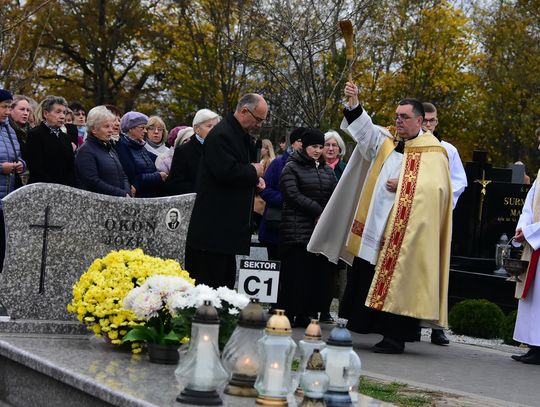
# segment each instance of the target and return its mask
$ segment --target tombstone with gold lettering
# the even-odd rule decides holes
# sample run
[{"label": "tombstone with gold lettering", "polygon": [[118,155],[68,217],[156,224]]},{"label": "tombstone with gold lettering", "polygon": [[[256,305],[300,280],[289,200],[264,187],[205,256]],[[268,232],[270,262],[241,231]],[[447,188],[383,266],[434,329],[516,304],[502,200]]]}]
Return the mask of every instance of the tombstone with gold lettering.
[{"label": "tombstone with gold lettering", "polygon": [[84,332],[67,312],[66,307],[72,297],[72,286],[96,258],[104,256],[112,250],[140,248],[149,255],[178,260],[183,266],[185,241],[195,195],[191,194],[170,197],[137,199],[112,197],[55,184],[30,184],[15,191],[3,199],[3,205],[7,239],[6,257],[3,271],[0,275],[0,301],[6,308],[11,319],[9,322],[0,322],[0,332],[25,332],[70,333]]},{"label": "tombstone with gold lettering", "polygon": [[483,151],[474,151],[473,156],[473,161],[466,163],[465,167],[467,175],[468,186],[460,198],[454,212],[452,247],[452,255],[476,258],[493,259],[495,247],[501,235],[505,233],[509,236],[513,236],[517,222],[521,213],[521,209],[530,186],[517,182],[512,182],[512,169],[500,168],[493,167],[487,160],[487,153]]}]

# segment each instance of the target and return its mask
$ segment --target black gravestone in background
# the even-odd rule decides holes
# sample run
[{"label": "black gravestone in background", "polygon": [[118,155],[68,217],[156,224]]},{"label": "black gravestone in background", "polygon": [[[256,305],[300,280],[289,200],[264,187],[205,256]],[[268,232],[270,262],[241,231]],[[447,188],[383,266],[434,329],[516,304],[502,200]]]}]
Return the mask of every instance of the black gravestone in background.
[{"label": "black gravestone in background", "polygon": [[480,229],[478,234],[479,240],[477,243],[478,257],[493,258],[495,251],[495,246],[498,242],[502,234],[505,232],[509,239],[513,236],[518,222],[527,193],[531,185],[506,183],[502,182],[492,182],[486,186],[486,194],[484,199]]},{"label": "black gravestone in background", "polygon": [[452,256],[458,256],[471,258],[494,259],[495,246],[504,232],[509,238],[513,235],[527,193],[531,185],[510,183],[512,176],[512,169],[494,168],[487,160],[487,154],[483,151],[475,151],[473,155],[473,161],[466,163],[465,168],[467,176],[468,186],[459,199],[453,215]]}]

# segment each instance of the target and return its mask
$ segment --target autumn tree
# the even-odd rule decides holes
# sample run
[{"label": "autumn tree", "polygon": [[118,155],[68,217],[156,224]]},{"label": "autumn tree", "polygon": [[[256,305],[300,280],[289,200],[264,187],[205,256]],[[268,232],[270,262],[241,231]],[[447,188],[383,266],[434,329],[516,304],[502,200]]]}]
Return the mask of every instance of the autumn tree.
[{"label": "autumn tree", "polygon": [[[467,126],[473,114],[470,110],[470,106],[474,101],[476,76],[471,70],[478,59],[478,52],[473,40],[473,32],[469,19],[457,8],[447,1],[433,0],[390,0],[385,2],[383,7],[375,10],[376,14],[368,21],[363,31],[359,33],[362,47],[356,67],[355,77],[360,86],[360,96],[366,109],[379,124],[392,124],[396,104],[402,97],[414,97],[422,101],[429,101],[435,104],[439,110],[440,124],[439,129],[444,136],[458,147],[464,156],[468,156],[472,150],[468,141]],[[385,10],[395,10],[390,20]]]},{"label": "autumn tree", "polygon": [[259,2],[250,0],[224,0],[217,2],[205,0],[191,1],[179,0],[162,5],[163,21],[169,21],[153,52],[160,55],[156,60],[156,66],[161,76],[163,89],[160,97],[179,120],[200,108],[209,108],[224,114],[233,110],[240,95],[247,91],[257,91],[257,86],[249,80],[254,74],[247,64],[244,54],[237,50],[251,48],[258,38],[257,29],[260,25],[261,14]]},{"label": "autumn tree", "polygon": [[260,40],[266,46],[261,50],[250,50],[246,53],[251,64],[257,67],[257,72],[272,104],[273,124],[288,127],[295,125],[304,125],[325,128],[337,125],[342,89],[348,73],[344,55],[344,45],[338,25],[340,19],[352,19],[357,30],[361,27],[368,9],[374,2],[368,1],[353,2],[341,0],[326,2],[291,0],[272,0],[265,3],[264,12],[266,17],[264,29],[260,30]]},{"label": "autumn tree", "polygon": [[485,55],[478,69],[480,80],[479,89],[481,108],[474,124],[483,147],[487,149],[493,161],[498,165],[505,166],[518,160],[524,161],[529,167],[537,168],[540,163],[534,131],[540,124],[540,101],[538,97],[540,90],[540,78],[536,70],[540,63],[540,21],[538,13],[540,1],[521,0],[523,1],[500,1],[477,11],[477,23],[480,42]]},{"label": "autumn tree", "polygon": [[35,23],[36,35],[43,31],[40,47],[47,51],[40,74],[41,84],[48,92],[61,94],[70,99],[79,99],[92,105],[107,103],[119,104],[126,109],[131,109],[147,83],[152,78],[153,72],[149,53],[155,33],[156,21],[154,11],[156,6],[155,2],[128,0],[59,0],[48,14],[41,13]]},{"label": "autumn tree", "polygon": [[37,58],[40,41],[40,32],[36,30],[35,42],[30,40],[30,34],[37,13],[42,12],[47,9],[52,0],[42,0],[31,2],[21,2],[13,0],[0,0],[0,81],[4,87],[19,93],[25,92],[36,79],[33,67]]}]

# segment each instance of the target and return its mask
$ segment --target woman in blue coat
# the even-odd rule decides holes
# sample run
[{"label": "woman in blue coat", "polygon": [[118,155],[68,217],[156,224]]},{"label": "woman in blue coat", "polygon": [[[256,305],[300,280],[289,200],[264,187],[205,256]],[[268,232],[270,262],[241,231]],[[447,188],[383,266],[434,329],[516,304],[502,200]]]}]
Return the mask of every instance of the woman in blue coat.
[{"label": "woman in blue coat", "polygon": [[134,197],[156,197],[163,185],[167,177],[166,172],[159,172],[154,164],[157,157],[146,149],[144,140],[147,130],[148,117],[141,113],[132,111],[125,114],[121,120],[121,128],[122,134],[119,141],[116,146],[116,150],[125,172],[131,185],[135,191]]},{"label": "woman in blue coat", "polygon": [[97,106],[90,110],[87,117],[86,127],[87,131],[87,137],[84,143],[78,150],[75,159],[75,166],[77,179],[79,187],[86,190],[107,195],[127,197],[131,196],[130,189],[130,185],[121,163],[115,150],[110,143],[111,137],[114,132],[114,122],[117,118],[104,106]]},{"label": "woman in blue coat", "polygon": [[26,164],[20,157],[20,147],[14,130],[10,125],[8,119],[10,115],[12,102],[13,98],[11,92],[0,88],[0,273],[2,270],[5,251],[5,227],[1,199],[14,190],[19,186],[17,181],[20,181],[20,175],[26,168]]}]

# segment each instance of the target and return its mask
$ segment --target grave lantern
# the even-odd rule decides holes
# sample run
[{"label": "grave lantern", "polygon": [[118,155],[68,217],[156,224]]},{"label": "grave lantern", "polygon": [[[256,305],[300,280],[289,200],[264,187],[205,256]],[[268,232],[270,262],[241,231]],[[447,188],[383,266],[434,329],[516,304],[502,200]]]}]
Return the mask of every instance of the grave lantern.
[{"label": "grave lantern", "polygon": [[264,337],[258,340],[258,347],[261,363],[255,387],[259,394],[256,400],[257,404],[276,406],[287,406],[287,395],[292,392],[293,386],[291,368],[292,360],[297,346],[291,337],[292,331],[290,323],[283,310],[275,310],[275,314],[268,320]]},{"label": "grave lantern", "polygon": [[[300,355],[300,363],[298,371],[299,376],[303,374],[306,368],[309,359],[315,349],[317,349],[320,351],[325,348],[326,344],[321,338],[321,329],[318,320],[312,319],[305,331],[303,339],[299,341]],[[299,388],[300,391],[297,390],[297,394],[301,395],[301,388]]]},{"label": "grave lantern", "polygon": [[509,257],[511,248],[506,233],[503,233],[500,238],[498,244],[496,244],[495,257],[496,265],[498,269],[494,271],[494,274],[503,276],[507,276],[508,274],[504,267],[504,259]]},{"label": "grave lantern", "polygon": [[352,347],[352,340],[350,332],[346,328],[346,324],[347,320],[339,319],[335,328],[331,331],[330,336],[327,342],[327,346],[321,353],[326,365],[326,372],[329,377],[329,383],[328,390],[325,395],[325,400],[328,407],[338,407],[353,406],[349,392],[351,390],[356,390],[360,377],[361,365],[360,359]]},{"label": "grave lantern", "polygon": [[223,386],[228,378],[228,374],[222,364],[220,359],[218,343],[219,331],[219,319],[217,311],[212,305],[210,301],[204,301],[204,304],[197,309],[193,320],[189,347],[186,353],[182,355],[179,365],[175,372],[178,382],[185,387],[176,400],[181,403],[210,406],[223,404],[218,392]]},{"label": "grave lantern", "polygon": [[258,394],[253,386],[255,382],[260,364],[260,360],[257,347],[258,340],[262,338],[267,318],[266,314],[257,299],[251,299],[251,301],[240,313],[237,325],[225,347],[222,354],[222,360],[225,367],[232,375],[228,385],[225,390],[226,394],[249,397],[256,397]]},{"label": "grave lantern", "polygon": [[319,350],[320,349],[315,349],[309,357],[307,361],[306,367],[300,378],[300,385],[304,393],[304,397],[299,407],[323,407],[327,405],[324,400],[324,396],[328,388],[329,378],[325,370],[324,362]]}]

